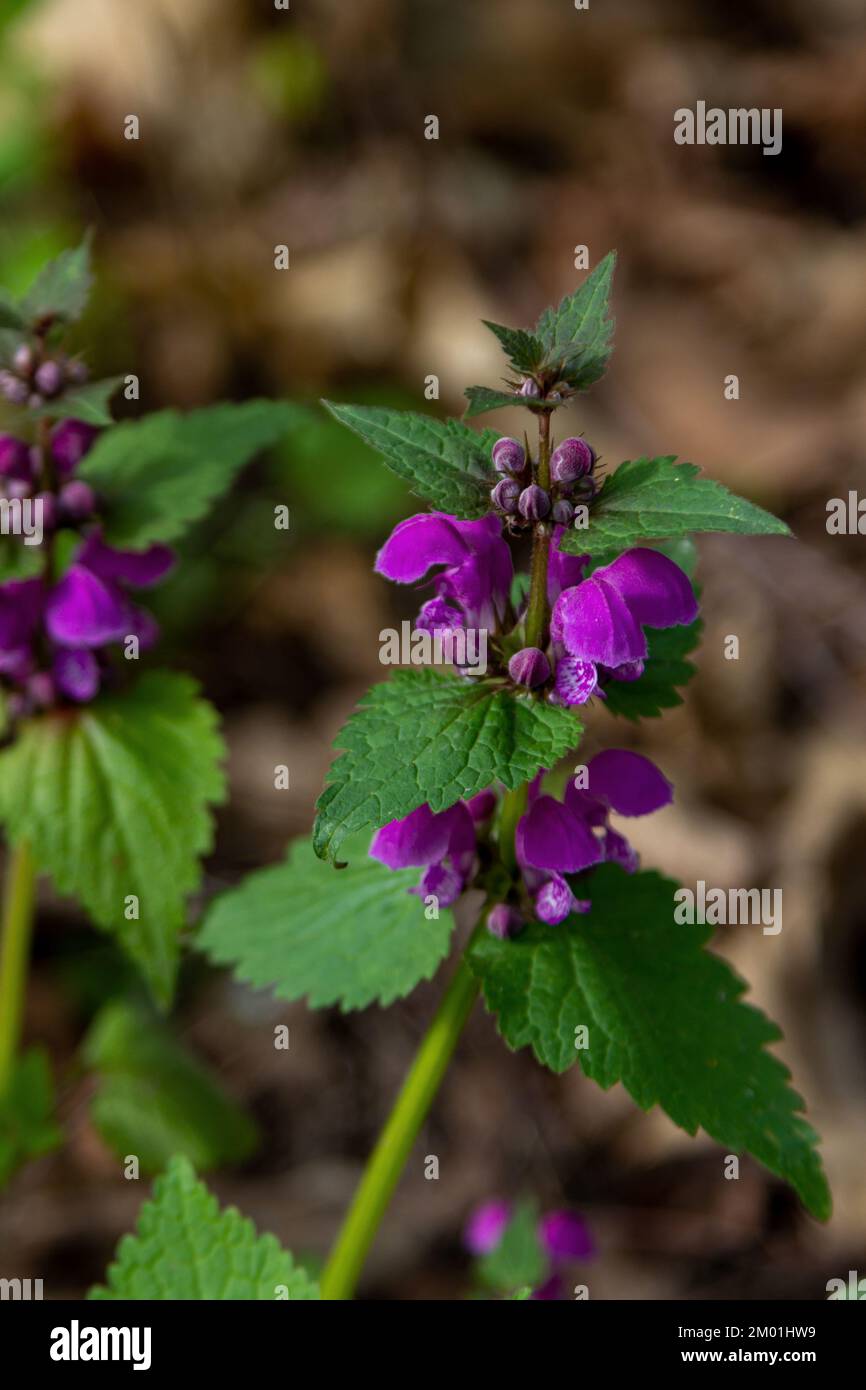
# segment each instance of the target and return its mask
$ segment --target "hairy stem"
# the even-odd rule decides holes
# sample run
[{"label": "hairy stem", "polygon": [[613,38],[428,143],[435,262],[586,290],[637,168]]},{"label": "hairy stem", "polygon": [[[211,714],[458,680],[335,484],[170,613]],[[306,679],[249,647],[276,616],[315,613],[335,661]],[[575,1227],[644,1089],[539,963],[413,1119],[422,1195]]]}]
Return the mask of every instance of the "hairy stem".
[{"label": "hairy stem", "polygon": [[[548,616],[547,591],[547,577],[550,542],[550,526],[545,522],[537,522],[534,530],[531,569],[530,589],[525,626],[525,645],[542,649],[545,645]],[[550,412],[543,411],[538,413],[539,452],[536,481],[547,492],[550,487]]]},{"label": "hairy stem", "polygon": [[26,978],[34,910],[36,869],[30,845],[22,840],[10,853],[3,898],[2,921],[2,938],[0,942],[0,1098],[7,1092],[13,1072],[20,1036]]},{"label": "hairy stem", "polygon": [[343,1300],[351,1298],[367,1254],[422,1124],[440,1084],[462,1030],[477,997],[479,986],[463,956],[460,961],[421,1045],[371,1157],[321,1279],[321,1294],[324,1299]]}]

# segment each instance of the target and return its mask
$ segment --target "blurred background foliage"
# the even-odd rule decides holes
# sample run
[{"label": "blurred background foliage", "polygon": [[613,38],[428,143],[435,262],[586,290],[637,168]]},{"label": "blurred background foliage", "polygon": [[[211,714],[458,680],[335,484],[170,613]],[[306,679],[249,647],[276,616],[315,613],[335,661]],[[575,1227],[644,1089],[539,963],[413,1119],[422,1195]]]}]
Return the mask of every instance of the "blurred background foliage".
[{"label": "blurred background foliage", "polygon": [[[504,365],[481,317],[522,325],[575,285],[574,246],[619,250],[617,347],[606,379],[558,420],[561,433],[584,430],[609,466],[639,454],[676,452],[789,520],[799,541],[706,538],[697,547],[707,627],[687,705],[638,730],[593,710],[585,753],[618,743],[651,753],[676,785],[676,804],[633,833],[646,860],[693,884],[783,887],[784,932],[773,938],[747,927],[723,929],[719,942],[787,1032],[783,1049],[823,1137],[838,1213],[826,1231],[805,1220],[788,1192],[747,1161],[731,1183],[715,1146],[686,1138],[657,1113],[641,1117],[619,1089],[603,1096],[575,1074],[557,1082],[503,1049],[479,1010],[372,1256],[366,1292],[381,1298],[458,1297],[470,1284],[458,1234],[468,1209],[495,1194],[584,1210],[600,1247],[590,1280],[592,1297],[823,1297],[826,1279],[866,1265],[866,954],[864,673],[866,570],[862,538],[826,535],[826,500],[862,487],[866,406],[866,25],[860,0],[738,0],[722,7],[671,0],[609,0],[578,12],[564,0],[370,0],[361,6],[314,0],[279,11],[267,0],[5,0],[0,16],[0,283],[20,291],[44,259],[93,226],[100,283],[82,335],[95,373],[137,372],[142,410],[266,394],[298,402],[298,426],[280,451],[259,461],[186,545],[183,566],[156,599],[165,636],[160,658],[193,669],[225,716],[232,787],[206,881],[208,895],[281,855],[287,838],[307,830],[336,729],[380,669],[378,634],[418,605],[372,575],[372,553],[394,521],[416,509],[402,485],[317,406],[322,396],[460,413],[466,382],[498,383]],[[44,893],[27,1033],[48,1043],[60,1082],[68,1148],[25,1169],[0,1211],[3,1274],[43,1277],[52,1296],[78,1296],[96,1277],[143,1195],[118,1162],[132,1108],[148,1114],[154,1147],[175,1141],[190,1067],[200,1066],[223,1087],[201,1123],[199,1161],[218,1166],[214,1187],[297,1251],[324,1252],[428,1014],[432,988],[385,1014],[317,1017],[238,988],[191,960],[170,1039],[105,1008],[135,981],[72,908]],[[784,149],[675,146],[673,110],[696,103],[783,108]],[[164,1106],[128,1106],[148,1067],[177,1077]],[[291,507],[289,534],[273,531],[273,505]],[[291,791],[273,791],[273,766],[289,764]],[[440,1181],[423,1180],[425,1152],[440,1156]],[[274,245],[290,247],[291,270],[273,270]],[[288,1022],[292,1046],[275,1051],[272,1029]],[[507,434],[523,424],[506,410],[491,418]],[[440,379],[440,404],[423,400],[429,374]],[[740,376],[740,400],[724,399],[726,374]],[[729,633],[740,636],[740,660],[722,657]],[[439,141],[423,139],[426,115],[439,116]],[[140,139],[124,139],[126,116],[139,117]]]}]

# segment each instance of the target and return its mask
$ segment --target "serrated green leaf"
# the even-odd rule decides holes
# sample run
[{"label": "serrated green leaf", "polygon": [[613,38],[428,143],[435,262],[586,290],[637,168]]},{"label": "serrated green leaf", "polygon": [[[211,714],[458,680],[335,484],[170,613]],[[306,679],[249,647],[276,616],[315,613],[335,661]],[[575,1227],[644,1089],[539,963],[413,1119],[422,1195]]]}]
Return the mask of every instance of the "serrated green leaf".
[{"label": "serrated green leaf", "polygon": [[512,407],[525,406],[530,403],[528,398],[521,398],[515,392],[511,392],[479,386],[470,386],[465,389],[464,393],[469,402],[464,414],[464,418],[469,419],[496,409]]},{"label": "serrated green leaf", "polygon": [[[791,1183],[812,1213],[825,1220],[830,1212],[829,1188],[815,1147],[817,1136],[802,1117],[803,1101],[790,1086],[788,1068],[766,1048],[782,1036],[762,1012],[740,1000],[746,986],[723,960],[702,948],[712,933],[707,926],[678,924],[674,919],[676,884],[655,873],[626,874],[616,865],[603,865],[580,885],[580,896],[592,898],[592,911],[554,928],[533,923],[518,939],[501,942],[488,933],[474,943],[469,962],[481,980],[487,1007],[497,1015],[499,1030],[512,1049],[530,1045],[539,1061],[559,1073],[578,1061],[585,1073],[605,1090],[620,1080],[644,1111],[658,1103],[675,1123],[692,1135],[700,1128],[731,1152],[748,1151],[772,1171]],[[578,1049],[576,1028],[588,1028],[588,1046]]]},{"label": "serrated green leaf", "polygon": [[430,978],[448,953],[453,925],[452,913],[442,910],[438,919],[426,920],[424,899],[408,891],[419,882],[421,869],[393,871],[367,857],[368,835],[357,846],[348,867],[337,871],[319,861],[308,841],[296,841],[286,862],[250,875],[238,888],[222,895],[210,908],[197,942],[215,963],[231,966],[238,978],[257,987],[271,987],[278,998],[294,1000],[306,995],[311,1008],[339,1004],[342,1011],[364,1008],[375,1001],[384,1007],[409,993],[421,980]]},{"label": "serrated green leaf", "polygon": [[541,767],[549,767],[579,744],[582,726],[572,710],[484,684],[475,685],[428,670],[398,671],[390,682],[373,686],[336,739],[336,747],[345,750],[330,768],[328,783],[318,802],[312,842],[319,857],[336,858],[340,842],[351,832],[403,817],[426,801],[436,813],[500,781],[510,790],[531,779]]},{"label": "serrated green leaf", "polygon": [[[171,995],[178,955],[178,935],[185,918],[185,898],[201,880],[198,857],[210,848],[213,827],[209,806],[224,796],[224,779],[219,764],[224,752],[214,709],[198,696],[195,681],[175,673],[155,672],[144,675],[129,692],[102,697],[84,709],[41,716],[24,725],[16,742],[0,755],[0,817],[11,841],[30,840],[39,867],[52,877],[59,892],[78,898],[97,925],[114,935],[141,968],[157,998],[165,1003]],[[126,918],[128,897],[137,896],[139,918]]]},{"label": "serrated green leaf", "polygon": [[34,418],[53,418],[62,413],[64,417],[77,419],[95,426],[107,426],[114,422],[108,403],[123,381],[122,375],[90,382],[68,390],[58,399],[49,401],[34,414]]},{"label": "serrated green leaf", "polygon": [[575,389],[585,389],[602,376],[611,353],[614,322],[609,316],[609,300],[617,253],[611,251],[595,268],[577,291],[563,299],[559,306],[543,311],[535,330],[535,335],[544,345],[548,365],[561,364],[559,376]]},{"label": "serrated green leaf", "polygon": [[253,1225],[232,1206],[221,1211],[214,1196],[197,1179],[188,1159],[176,1156],[155,1183],[152,1198],[141,1207],[135,1234],[123,1237],[106,1277],[106,1285],[93,1288],[87,1297],[98,1300],[195,1301],[211,1300],[230,1301],[317,1300],[319,1290],[272,1234],[258,1235]]},{"label": "serrated green leaf", "polygon": [[32,286],[23,297],[18,307],[22,317],[28,324],[48,314],[69,321],[79,319],[87,305],[93,281],[90,251],[91,237],[88,233],[77,247],[65,250],[43,267]]},{"label": "serrated green leaf", "polygon": [[182,414],[173,410],[158,411],[141,419],[116,425],[99,437],[78,468],[78,475],[94,486],[103,498],[107,519],[104,529],[108,542],[141,550],[155,541],[171,541],[181,535],[230,486],[238,469],[260,450],[278,441],[300,417],[297,408],[287,402],[255,400],[240,404],[225,403]]},{"label": "serrated green leaf", "polygon": [[476,1272],[481,1283],[490,1289],[505,1292],[520,1290],[525,1286],[536,1287],[542,1282],[547,1271],[547,1260],[538,1235],[539,1212],[533,1201],[524,1201],[518,1205],[507,1225],[497,1246],[476,1262]]},{"label": "serrated green leaf", "polygon": [[63,1136],[54,1122],[54,1096],[50,1065],[46,1053],[35,1048],[18,1057],[6,1093],[0,1100],[0,1187],[4,1186],[15,1171],[25,1163],[58,1147]]},{"label": "serrated green leaf", "polygon": [[571,553],[605,554],[608,559],[630,547],[648,544],[652,540],[681,536],[691,532],[728,532],[740,534],[790,534],[788,525],[756,505],[728,491],[723,485],[711,479],[698,477],[699,469],[693,464],[676,464],[673,455],[624,462],[607,478],[590,511],[589,525],[585,530],[564,532],[559,548]]},{"label": "serrated green leaf", "polygon": [[520,372],[531,373],[545,360],[545,346],[539,338],[525,330],[511,328],[483,319],[484,324],[497,338],[513,366]]},{"label": "serrated green leaf", "polygon": [[382,407],[339,404],[323,401],[334,417],[353,430],[382,455],[387,466],[410,483],[416,494],[434,503],[437,508],[462,519],[478,518],[490,511],[489,492],[496,479],[491,460],[492,447],[499,436],[493,429],[478,433],[455,419],[444,421],[412,412],[393,410]]},{"label": "serrated green leaf", "polygon": [[174,1154],[184,1154],[199,1171],[242,1161],[254,1150],[257,1139],[256,1126],[226,1094],[205,1067],[183,1047],[163,1021],[139,1006],[124,1001],[107,1004],[95,1018],[81,1051],[85,1065],[97,1074],[97,1089],[90,1106],[91,1122],[118,1156],[137,1155],[143,1173],[159,1173]]},{"label": "serrated green leaf", "polygon": [[605,684],[605,707],[611,714],[638,721],[642,718],[659,716],[664,710],[684,703],[678,689],[687,684],[697,671],[695,665],[684,658],[698,645],[702,628],[701,620],[697,620],[691,624],[662,630],[646,629],[648,652],[643,675],[637,681],[620,681],[612,679]]}]

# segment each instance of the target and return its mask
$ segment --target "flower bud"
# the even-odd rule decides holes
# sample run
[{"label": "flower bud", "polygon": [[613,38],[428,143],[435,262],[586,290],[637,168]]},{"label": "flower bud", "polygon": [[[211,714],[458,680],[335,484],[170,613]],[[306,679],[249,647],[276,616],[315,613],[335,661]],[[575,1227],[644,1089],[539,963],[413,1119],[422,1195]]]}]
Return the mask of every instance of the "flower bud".
[{"label": "flower bud", "polygon": [[519,501],[522,495],[521,484],[514,478],[503,478],[491,491],[490,495],[493,505],[499,510],[508,514],[517,513]]},{"label": "flower bud", "polygon": [[53,680],[50,675],[44,672],[37,672],[28,679],[27,686],[27,694],[35,707],[45,709],[55,704],[56,694]]},{"label": "flower bud", "polygon": [[576,901],[565,879],[560,874],[554,874],[535,896],[534,903],[537,919],[549,925],[556,925],[566,919],[574,909]]},{"label": "flower bud", "polygon": [[15,371],[23,377],[29,376],[34,367],[35,361],[35,355],[32,349],[28,344],[25,343],[20,345],[14,352],[12,360]]},{"label": "flower bud", "polygon": [[62,389],[64,382],[63,371],[57,362],[49,359],[41,363],[35,373],[34,379],[36,387],[46,397],[53,397]]},{"label": "flower bud", "polygon": [[86,383],[89,378],[89,370],[86,364],[79,359],[72,359],[65,366],[65,375],[66,379],[70,384],[79,385]]},{"label": "flower bud", "polygon": [[76,522],[84,520],[91,516],[95,508],[96,500],[95,494],[90,485],[81,480],[75,479],[63,485],[59,495],[60,512],[63,518]]},{"label": "flower bud", "polygon": [[67,474],[73,471],[82,458],[87,453],[99,432],[95,427],[76,419],[64,419],[53,429],[51,436],[51,452],[62,474]]},{"label": "flower bud", "polygon": [[519,477],[524,472],[526,464],[526,452],[524,446],[513,438],[502,437],[494,445],[492,451],[492,459],[497,472]]},{"label": "flower bud", "polygon": [[565,499],[559,499],[553,504],[552,513],[553,520],[558,524],[567,527],[571,525],[574,517],[574,507],[572,503]]},{"label": "flower bud", "polygon": [[28,385],[9,371],[0,371],[0,391],[7,401],[15,405],[22,405],[26,403],[29,393]]},{"label": "flower bud", "polygon": [[541,396],[541,391],[537,382],[533,378],[529,377],[525,379],[520,388],[518,394],[524,397],[537,398]]},{"label": "flower bud", "polygon": [[3,434],[0,438],[0,476],[22,480],[29,480],[31,476],[29,448],[25,443],[9,435]]},{"label": "flower bud", "polygon": [[486,917],[486,928],[495,936],[503,940],[517,935],[523,924],[519,913],[512,907],[504,903],[500,903],[493,906]]},{"label": "flower bud", "polygon": [[28,479],[15,478],[7,481],[6,486],[6,494],[9,499],[23,499],[31,496],[33,486],[32,481]]},{"label": "flower bud", "polygon": [[544,684],[550,677],[550,667],[547,657],[538,647],[525,647],[512,656],[508,664],[509,675],[515,683],[531,688]]},{"label": "flower bud", "polygon": [[541,520],[548,515],[551,505],[550,498],[546,491],[536,484],[531,484],[520,493],[518,504],[518,509],[520,513],[526,520],[533,521]]},{"label": "flower bud", "polygon": [[551,459],[551,476],[556,482],[567,485],[574,482],[590,472],[595,462],[595,453],[582,438],[569,438],[562,441],[553,452]]}]

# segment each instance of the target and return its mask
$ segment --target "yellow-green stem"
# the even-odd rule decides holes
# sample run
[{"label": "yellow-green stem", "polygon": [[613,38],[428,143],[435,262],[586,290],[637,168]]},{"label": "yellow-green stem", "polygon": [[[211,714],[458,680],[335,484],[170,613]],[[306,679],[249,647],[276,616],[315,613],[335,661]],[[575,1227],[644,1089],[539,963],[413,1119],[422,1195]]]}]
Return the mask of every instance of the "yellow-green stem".
[{"label": "yellow-green stem", "polygon": [[461,959],[421,1045],[371,1157],[321,1279],[321,1294],[324,1299],[344,1300],[352,1297],[365,1259],[397,1183],[453,1053],[456,1044],[477,997],[479,986],[465,959]]},{"label": "yellow-green stem", "polygon": [[20,1035],[35,902],[36,865],[29,844],[22,841],[10,851],[3,897],[2,934],[0,941],[0,1098],[6,1093],[14,1070]]}]

